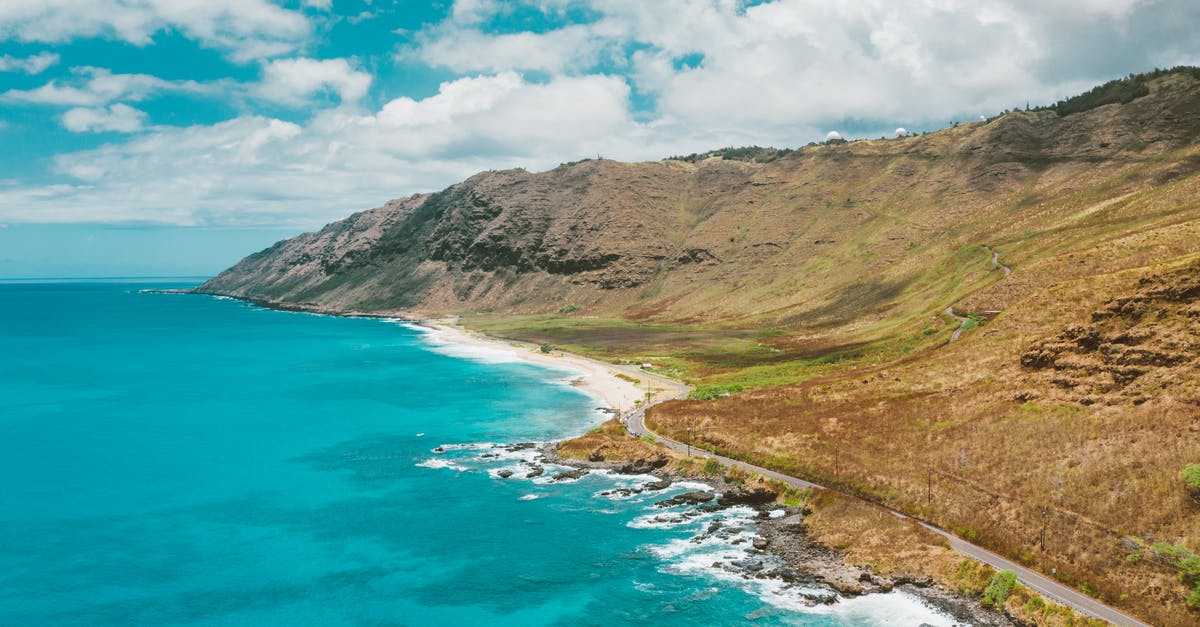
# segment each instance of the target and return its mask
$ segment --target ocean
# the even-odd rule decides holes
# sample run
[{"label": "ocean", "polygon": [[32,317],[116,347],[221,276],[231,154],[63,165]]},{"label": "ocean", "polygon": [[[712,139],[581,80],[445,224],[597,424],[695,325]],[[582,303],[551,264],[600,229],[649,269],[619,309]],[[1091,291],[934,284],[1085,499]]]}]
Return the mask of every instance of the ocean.
[{"label": "ocean", "polygon": [[[656,509],[654,502],[698,486],[678,485],[659,493],[620,493],[652,479],[595,472],[574,481],[550,482],[557,469],[526,479],[537,451],[509,445],[578,435],[605,419],[593,401],[568,385],[572,373],[521,363],[498,352],[440,346],[419,329],[395,321],[341,318],[266,310],[239,301],[205,296],[141,293],[140,289],[186,287],[186,283],[0,283],[0,624],[373,625],[734,625],[949,625],[953,620],[900,591],[808,606],[829,591],[814,583],[787,587],[780,579],[751,577],[732,564],[746,559],[755,524],[748,508],[704,513],[682,507]],[[716,521],[722,533],[705,534]]]}]

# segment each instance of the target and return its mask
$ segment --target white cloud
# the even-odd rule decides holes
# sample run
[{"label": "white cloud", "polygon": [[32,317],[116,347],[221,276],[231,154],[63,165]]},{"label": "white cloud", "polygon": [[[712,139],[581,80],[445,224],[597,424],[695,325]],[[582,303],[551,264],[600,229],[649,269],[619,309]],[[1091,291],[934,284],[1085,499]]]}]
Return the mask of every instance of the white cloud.
[{"label": "white cloud", "polygon": [[116,132],[129,133],[141,130],[147,117],[147,113],[121,103],[117,103],[104,108],[75,108],[68,111],[62,116],[62,122],[64,127],[73,132]]},{"label": "white cloud", "polygon": [[[1113,76],[1197,59],[1200,42],[1200,5],[1193,0],[868,0],[838,3],[784,0],[747,6],[738,0],[458,0],[446,21],[416,33],[402,60],[456,72],[435,94],[412,98],[393,91],[379,110],[364,110],[373,77],[352,60],[296,58],[261,62],[259,83],[193,83],[87,68],[34,89],[0,94],[0,100],[77,107],[61,120],[81,130],[142,128],[138,134],[56,159],[58,184],[44,186],[0,185],[0,221],[148,221],[179,224],[283,225],[308,227],[410,192],[436,190],[480,170],[522,166],[533,170],[596,154],[630,161],[732,145],[796,146],[821,138],[832,127],[853,138],[866,128],[876,137],[898,127],[921,129],[1070,95]],[[13,24],[30,23],[25,39],[88,31],[141,44],[161,29],[172,28],[245,58],[302,43],[308,28],[273,27],[272,14],[297,14],[272,5],[255,18],[261,0],[247,0],[245,15],[233,0],[180,0],[194,15],[164,10],[165,0],[95,0],[81,4],[52,0],[19,9],[38,18],[13,18],[19,11],[0,0],[0,36],[16,37]],[[244,113],[223,123],[180,128],[152,126],[131,106],[167,89],[233,99]],[[587,15],[588,24],[554,24],[536,33],[491,32],[497,17],[515,11],[542,10],[550,17]],[[252,113],[261,102],[313,109],[302,123],[291,123]],[[95,6],[115,8],[105,19],[84,16],[63,27],[46,16],[67,14],[68,5],[93,16]],[[214,14],[249,17],[233,26]],[[322,103],[324,93],[337,97],[328,107]]]},{"label": "white cloud", "polygon": [[207,46],[225,51],[234,59],[242,61],[284,54],[294,50],[311,35],[311,25],[302,13],[284,8],[265,0],[37,0],[1,0],[0,5],[0,38],[27,42],[60,43],[79,38],[103,37],[116,39],[140,46],[148,45],[158,32],[177,31]]},{"label": "white cloud", "polygon": [[557,73],[594,65],[598,60],[606,42],[594,34],[592,29],[582,25],[576,25],[541,33],[526,32],[495,35],[486,35],[475,30],[456,28],[438,33],[436,37],[429,38],[414,52],[403,53],[402,58],[416,57],[429,65],[448,68],[457,72],[494,72],[508,70],[532,70]]},{"label": "white cloud", "polygon": [[[786,137],[791,125],[850,119],[878,121],[881,128],[894,128],[893,122],[928,125],[1011,107],[1026,100],[1050,101],[1112,76],[1195,59],[1200,6],[1192,0],[865,0],[850,2],[774,1],[747,7],[737,0],[527,0],[501,4],[485,0],[459,0],[444,23],[429,28],[417,38],[418,48],[403,55],[451,70],[500,72],[509,69],[567,73],[604,67],[628,73],[638,91],[656,99],[655,116],[715,128]],[[570,6],[597,15],[591,22],[540,32],[494,33],[486,31],[491,19],[513,9],[515,3],[556,16]],[[695,68],[681,61],[694,56],[703,60]]]},{"label": "white cloud", "polygon": [[478,171],[498,167],[546,168],[579,156],[612,155],[661,156],[668,147],[661,134],[630,119],[628,108],[629,87],[622,79],[604,76],[561,77],[545,83],[530,83],[513,72],[448,81],[435,96],[419,100],[396,99],[371,116],[337,108],[320,112],[304,126],[257,116],[245,116],[210,126],[154,127],[130,140],[58,157],[56,168],[72,182],[36,188],[0,189],[0,220],[9,222],[44,221],[145,221],[178,224],[296,225],[310,227],[406,193],[439,189]]},{"label": "white cloud", "polygon": [[39,74],[57,63],[60,59],[59,54],[44,52],[33,56],[22,58],[6,55],[0,56],[0,72],[21,72],[34,75]]},{"label": "white cloud", "polygon": [[0,95],[0,101],[67,106],[99,106],[118,100],[139,101],[152,94],[165,91],[182,92],[197,94],[213,93],[219,88],[218,84],[203,84],[192,81],[169,81],[145,74],[115,74],[105,68],[84,67],[72,69],[76,79],[65,85],[53,80],[40,87],[29,90],[10,90]]},{"label": "white cloud", "polygon": [[298,104],[326,89],[337,94],[343,104],[356,102],[365,95],[372,81],[371,74],[353,69],[346,59],[329,59],[323,60],[298,58],[272,61],[263,66],[261,82],[252,90],[257,97],[271,101],[288,104]]}]

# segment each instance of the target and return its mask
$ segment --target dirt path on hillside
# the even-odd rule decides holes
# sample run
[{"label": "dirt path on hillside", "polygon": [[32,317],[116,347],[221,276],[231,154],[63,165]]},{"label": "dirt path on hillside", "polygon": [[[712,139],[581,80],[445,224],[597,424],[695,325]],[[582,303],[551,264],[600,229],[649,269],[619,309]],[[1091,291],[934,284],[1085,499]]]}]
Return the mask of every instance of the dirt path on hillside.
[{"label": "dirt path on hillside", "polygon": [[[956,314],[952,306],[945,308],[944,313],[955,319],[960,323],[953,333],[949,341],[952,342],[957,341],[966,329],[966,325],[971,321],[971,318]],[[1012,269],[1008,266],[1001,263],[999,259],[999,252],[989,247],[988,248],[992,253],[991,263],[995,266],[1001,268],[1006,278],[1012,274]]]}]

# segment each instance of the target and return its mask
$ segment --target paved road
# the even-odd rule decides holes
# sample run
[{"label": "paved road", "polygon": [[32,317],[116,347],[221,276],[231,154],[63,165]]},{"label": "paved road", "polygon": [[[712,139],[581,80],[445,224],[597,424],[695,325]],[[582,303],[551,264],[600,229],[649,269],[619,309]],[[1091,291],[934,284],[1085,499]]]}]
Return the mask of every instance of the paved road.
[{"label": "paved road", "polygon": [[[1014,572],[1022,583],[1044,596],[1081,613],[1124,627],[1150,627],[1149,625],[1003,557],[959,538],[948,532],[918,520],[913,519],[924,527],[947,539],[953,549],[1000,570],[1008,570]],[[671,449],[702,457],[715,459],[727,465],[736,467],[784,482],[795,487],[830,489],[811,482],[695,448],[652,432],[645,426],[644,417],[646,408],[641,408],[627,415],[623,420],[631,434],[638,436],[651,435]],[[889,511],[902,518],[910,517],[895,510]]]}]

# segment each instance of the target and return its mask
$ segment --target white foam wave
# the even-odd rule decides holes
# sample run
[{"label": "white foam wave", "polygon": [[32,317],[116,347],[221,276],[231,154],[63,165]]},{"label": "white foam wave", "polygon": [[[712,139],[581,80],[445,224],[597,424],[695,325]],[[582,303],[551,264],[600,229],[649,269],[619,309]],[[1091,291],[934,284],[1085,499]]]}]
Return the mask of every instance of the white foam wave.
[{"label": "white foam wave", "polygon": [[817,615],[834,616],[844,623],[872,627],[880,627],[892,625],[927,625],[933,627],[950,627],[960,624],[950,616],[929,606],[918,597],[902,591],[872,594],[849,598],[842,598],[835,604],[809,606],[797,603],[797,596],[789,590],[776,590],[768,588],[759,596],[763,601],[784,609],[794,609]]},{"label": "white foam wave", "polygon": [[448,356],[487,364],[510,363],[523,361],[516,349],[472,343],[458,342],[446,339],[444,331],[408,322],[403,322],[399,325],[419,332],[427,350]]},{"label": "white foam wave", "polygon": [[681,481],[672,484],[672,488],[679,488],[688,491],[708,491],[712,489],[712,486],[704,483],[692,481]]},{"label": "white foam wave", "polygon": [[545,495],[533,494],[527,494],[522,496],[517,500],[522,501],[529,501],[538,499],[543,497]]},{"label": "white foam wave", "polygon": [[415,466],[433,469],[449,469],[457,471],[463,471],[468,470],[464,467],[444,459],[438,458],[432,458],[415,464]]},{"label": "white foam wave", "polygon": [[936,627],[955,625],[953,618],[927,605],[917,597],[903,592],[867,595],[848,599],[839,596],[830,588],[816,583],[794,583],[772,575],[786,569],[785,563],[777,555],[753,550],[753,541],[758,538],[754,509],[747,507],[734,507],[718,512],[697,514],[696,510],[648,513],[630,522],[629,526],[637,528],[682,528],[690,526],[705,532],[690,538],[675,538],[664,544],[647,547],[650,553],[663,562],[662,571],[690,577],[699,577],[741,589],[773,607],[805,614],[836,617],[839,623],[874,626],[927,624]]},{"label": "white foam wave", "polygon": [[496,447],[497,445],[490,443],[466,443],[464,444],[443,444],[437,447],[443,451],[477,450],[484,450]]}]

